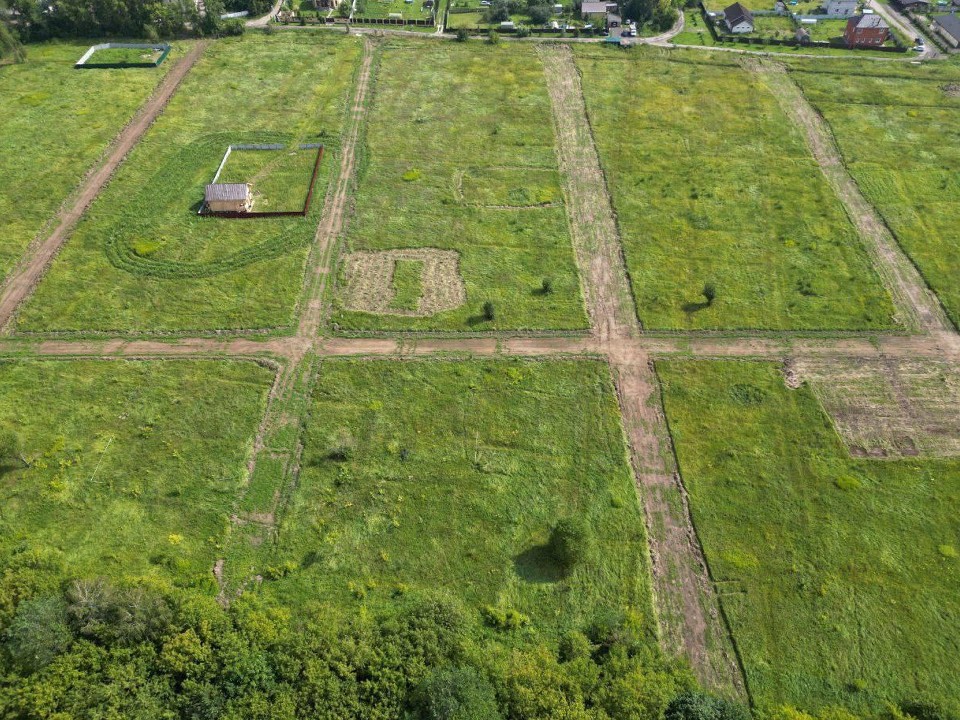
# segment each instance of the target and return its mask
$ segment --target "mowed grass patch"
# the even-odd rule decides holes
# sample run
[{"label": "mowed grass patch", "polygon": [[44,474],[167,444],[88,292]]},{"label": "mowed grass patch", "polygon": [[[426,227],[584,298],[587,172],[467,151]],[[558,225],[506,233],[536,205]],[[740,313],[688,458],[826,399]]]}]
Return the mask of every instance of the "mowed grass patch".
[{"label": "mowed grass patch", "polygon": [[[218,183],[246,183],[251,185],[254,212],[299,211],[303,209],[307,196],[318,150],[314,148],[287,147],[281,150],[235,150],[231,152],[218,179]],[[317,202],[323,202],[321,196]]]},{"label": "mowed grass patch", "polygon": [[[21,314],[19,329],[30,331],[130,331],[134,332],[280,328],[290,326],[302,283],[305,257],[319,221],[329,176],[338,165],[337,150],[345,111],[362,45],[358,38],[284,33],[223,40],[209,47],[162,114],[90,210]],[[196,215],[205,191],[230,143],[281,143],[324,142],[326,147],[309,216],[234,220]],[[311,175],[305,158],[302,163],[282,164],[262,174],[254,186],[282,204],[303,198]]]},{"label": "mowed grass patch", "polygon": [[893,76],[880,70],[865,69],[854,78],[843,73],[794,71],[792,76],[831,126],[847,166],[867,198],[878,209],[903,248],[939,297],[953,323],[960,325],[960,246],[957,241],[957,220],[960,210],[960,71],[947,67],[908,78],[902,71]]},{"label": "mowed grass patch", "polygon": [[[614,56],[605,49],[576,47],[594,134],[615,206],[640,320],[650,329],[848,330],[891,327],[892,303],[871,265],[858,235],[801,138],[758,77],[732,60],[697,61],[686,53],[639,52]],[[709,303],[703,292],[708,283],[715,288],[715,299]]]},{"label": "mowed grass patch", "polygon": [[0,115],[0,226],[0,282],[74,188],[181,55],[182,45],[176,45],[167,62],[155,69],[77,71],[73,65],[90,46],[77,43],[29,45],[26,62],[0,67],[0,95],[3,99]]},{"label": "mowed grass patch", "polygon": [[17,433],[28,468],[10,456],[0,459],[0,553],[30,547],[61,563],[69,576],[108,576],[116,579],[149,577],[180,585],[211,589],[213,564],[246,475],[246,462],[273,377],[271,372],[253,363],[193,361],[112,361],[0,362],[0,430]]},{"label": "mowed grass patch", "polygon": [[[498,613],[518,612],[529,619],[532,630],[550,637],[567,628],[578,627],[610,610],[629,611],[652,633],[644,525],[627,462],[617,406],[606,364],[598,362],[467,361],[459,362],[335,361],[322,363],[306,430],[303,467],[296,492],[282,521],[276,551],[267,563],[290,573],[263,586],[263,592],[292,607],[314,598],[351,610],[387,608],[405,593],[446,592],[480,614],[490,605]],[[583,561],[565,576],[545,547],[553,525],[567,517],[583,518],[592,529],[593,543]]]},{"label": "mowed grass patch", "polygon": [[[346,310],[343,305],[344,263],[340,265],[339,286],[332,319],[342,331],[409,330],[474,331],[513,329],[575,330],[587,325],[560,187],[550,106],[541,64],[532,45],[513,44],[502,46],[416,43],[392,39],[380,52],[366,130],[365,154],[359,177],[355,213],[349,224],[344,253],[423,247],[457,251],[467,301],[458,308],[423,317],[384,315]],[[553,278],[554,292],[547,296],[536,292],[545,276]],[[485,321],[481,310],[487,301],[495,305],[495,320]]]},{"label": "mowed grass patch", "polygon": [[398,309],[409,310],[418,310],[422,294],[422,280],[425,264],[421,261],[399,259],[395,261],[392,281],[394,294],[391,306]]},{"label": "mowed grass patch", "polygon": [[960,462],[953,460],[852,460],[809,387],[788,390],[775,364],[735,362],[661,362],[656,365],[663,381],[666,411],[697,529],[742,657],[753,696],[762,709],[785,702],[812,710],[835,704],[862,713],[880,712],[889,703],[928,698],[957,713],[960,684],[956,671],[960,625],[960,567],[952,551],[960,541]]}]

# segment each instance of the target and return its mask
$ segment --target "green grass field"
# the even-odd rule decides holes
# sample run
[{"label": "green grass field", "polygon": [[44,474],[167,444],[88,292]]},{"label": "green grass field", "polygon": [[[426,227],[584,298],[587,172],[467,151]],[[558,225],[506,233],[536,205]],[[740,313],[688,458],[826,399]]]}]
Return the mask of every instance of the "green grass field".
[{"label": "green grass field", "polygon": [[[611,610],[630,611],[652,632],[644,524],[633,485],[607,365],[599,362],[519,361],[455,362],[325,361],[321,367],[306,428],[303,469],[296,492],[280,529],[277,550],[264,561],[279,568],[287,563],[296,569],[282,579],[265,584],[262,591],[293,608],[316,596],[347,610],[385,608],[406,592],[446,591],[477,612],[486,606],[518,611],[532,619],[532,630],[549,638]],[[544,547],[553,524],[567,516],[587,517],[596,537],[592,553],[569,577],[563,577]]]},{"label": "green grass field", "polygon": [[[650,329],[861,329],[891,327],[893,307],[869,261],[858,236],[801,138],[760,80],[731,57],[701,61],[690,53],[633,52],[627,56],[604,48],[577,46],[576,50],[594,134],[617,214],[640,320]],[[716,300],[709,305],[701,293],[707,283],[716,287]]]},{"label": "green grass field", "polygon": [[408,3],[403,0],[365,0],[363,7],[355,12],[355,17],[364,18],[386,18],[393,14],[399,14],[405,19],[417,19],[428,20],[432,17],[431,10],[423,7],[423,0],[418,0]]},{"label": "green grass field", "polygon": [[941,300],[954,324],[960,323],[960,247],[957,242],[957,216],[960,211],[960,180],[956,171],[960,163],[960,72],[948,65],[931,68],[864,68],[858,77],[845,75],[846,67],[832,71],[821,67],[802,72],[796,67],[793,75],[808,97],[830,124],[848,167],[868,199],[878,209],[900,243]]},{"label": "green grass field", "polygon": [[88,48],[88,43],[32,44],[28,49],[27,62],[0,67],[0,95],[3,99],[3,110],[0,114],[0,217],[3,228],[0,238],[0,281],[8,273],[29,243],[34,239],[88,170],[148,96],[181,53],[183,47],[178,44],[165,64],[153,70],[86,72],[74,70],[74,64]]},{"label": "green grass field", "polygon": [[[333,320],[341,330],[406,330],[581,329],[587,324],[561,195],[550,106],[540,62],[532,45],[430,44],[391,40],[380,52],[374,96],[368,115],[365,150],[357,191],[355,215],[349,222],[345,252],[427,247],[457,251],[467,299],[459,308],[424,317],[373,314],[344,308],[342,300],[335,299]],[[479,315],[486,300],[496,305],[496,321],[487,322]],[[544,277],[553,278],[554,292],[548,296],[536,293]],[[338,281],[341,288],[348,282],[341,263]]]},{"label": "green grass field", "polygon": [[[290,324],[302,285],[305,254],[317,228],[330,171],[338,165],[337,148],[346,104],[361,51],[360,39],[284,33],[218,41],[206,51],[165,110],[88,212],[20,317],[21,331],[191,331],[285,327]],[[326,148],[310,214],[304,218],[270,218],[242,221],[196,216],[206,183],[210,182],[229,143],[294,142],[324,141]],[[301,198],[310,174],[297,167],[289,192]]]},{"label": "green grass field", "polygon": [[115,361],[0,362],[0,429],[18,434],[29,467],[7,460],[0,467],[0,553],[5,554],[21,544],[41,552],[53,562],[62,563],[65,573],[74,577],[150,578],[209,591],[212,584],[212,567],[245,478],[246,464],[272,378],[271,372],[252,363],[193,361]]},{"label": "green grass field", "polygon": [[960,679],[955,671],[960,631],[960,559],[960,460],[853,460],[810,389],[787,390],[778,366],[761,362],[658,362],[664,389],[665,407],[696,526],[744,662],[751,691],[760,708],[786,703],[813,710],[836,704],[862,713],[881,712],[887,704],[927,697],[956,713],[960,710]]}]

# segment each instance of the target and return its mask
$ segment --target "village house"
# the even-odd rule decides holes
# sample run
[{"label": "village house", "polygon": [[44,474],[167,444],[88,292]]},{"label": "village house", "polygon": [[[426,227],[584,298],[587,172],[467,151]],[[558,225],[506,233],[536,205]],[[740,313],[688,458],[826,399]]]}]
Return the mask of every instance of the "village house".
[{"label": "village house", "polygon": [[724,22],[731,33],[749,33],[754,31],[754,21],[751,11],[738,2],[726,8],[723,12]]},{"label": "village house", "polygon": [[851,17],[848,21],[844,33],[844,40],[849,47],[866,47],[882,45],[889,38],[889,26],[878,14],[864,14]]},{"label": "village house", "polygon": [[214,212],[249,212],[252,204],[252,198],[250,185],[245,183],[217,183],[206,185],[204,201],[209,211]]},{"label": "village house", "polygon": [[941,36],[951,47],[955,48],[960,47],[960,18],[956,15],[941,15],[933,18],[931,28]]},{"label": "village house", "polygon": [[618,13],[619,9],[617,3],[607,2],[583,2],[581,5],[581,17],[585,20],[592,20],[599,23],[605,21],[606,17],[608,13]]},{"label": "village house", "polygon": [[827,0],[823,7],[825,14],[832,17],[849,17],[856,14],[858,5],[858,0]]}]

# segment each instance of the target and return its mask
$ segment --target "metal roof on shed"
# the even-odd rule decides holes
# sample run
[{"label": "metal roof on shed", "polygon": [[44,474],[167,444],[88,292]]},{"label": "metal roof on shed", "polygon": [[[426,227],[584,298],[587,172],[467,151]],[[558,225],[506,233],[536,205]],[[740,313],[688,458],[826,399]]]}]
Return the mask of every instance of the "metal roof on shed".
[{"label": "metal roof on shed", "polygon": [[205,201],[223,201],[244,200],[248,199],[249,189],[246,183],[218,183],[216,184],[208,184],[205,189]]},{"label": "metal roof on shed", "polygon": [[960,41],[960,19],[955,15],[943,15],[939,16],[934,16],[933,19],[939,26],[955,39]]}]

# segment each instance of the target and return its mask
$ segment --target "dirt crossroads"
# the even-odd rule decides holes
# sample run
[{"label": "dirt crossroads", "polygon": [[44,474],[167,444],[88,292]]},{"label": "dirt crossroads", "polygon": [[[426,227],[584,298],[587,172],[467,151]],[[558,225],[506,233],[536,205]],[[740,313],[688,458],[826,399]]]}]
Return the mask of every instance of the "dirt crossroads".
[{"label": "dirt crossroads", "polygon": [[[11,327],[17,308],[28,297],[87,206],[157,116],[206,46],[201,41],[173,68],[128,128],[116,139],[108,158],[81,186],[76,199],[58,216],[55,231],[27,254],[0,294],[0,323],[8,332],[0,341],[0,358],[254,359],[276,369],[276,378],[256,438],[247,476],[253,476],[262,453],[284,460],[285,476],[270,507],[234,517],[233,529],[255,524],[266,538],[275,531],[285,494],[297,485],[301,445],[279,447],[272,441],[281,429],[300,425],[319,358],[361,356],[396,358],[463,357],[605,357],[609,363],[616,387],[639,495],[648,526],[655,598],[663,645],[669,652],[685,654],[705,686],[746,697],[746,683],[692,522],[683,483],[676,469],[652,361],[659,357],[764,359],[810,368],[829,381],[830,367],[863,364],[881,368],[929,358],[944,363],[960,363],[960,338],[949,324],[939,304],[844,169],[830,132],[789,77],[777,68],[758,66],[772,92],[804,133],[812,152],[854,221],[911,334],[876,333],[819,335],[788,333],[717,335],[700,333],[644,334],[637,320],[624,263],[616,219],[588,121],[579,75],[569,47],[555,43],[539,46],[554,115],[557,151],[574,248],[592,331],[584,337],[519,336],[503,333],[477,337],[431,338],[402,336],[355,338],[323,337],[327,284],[349,212],[370,90],[375,43],[367,38],[340,154],[340,164],[330,185],[307,265],[296,333],[285,337],[262,336],[74,339],[18,335]],[[251,579],[218,559],[214,569],[224,603]]]}]

